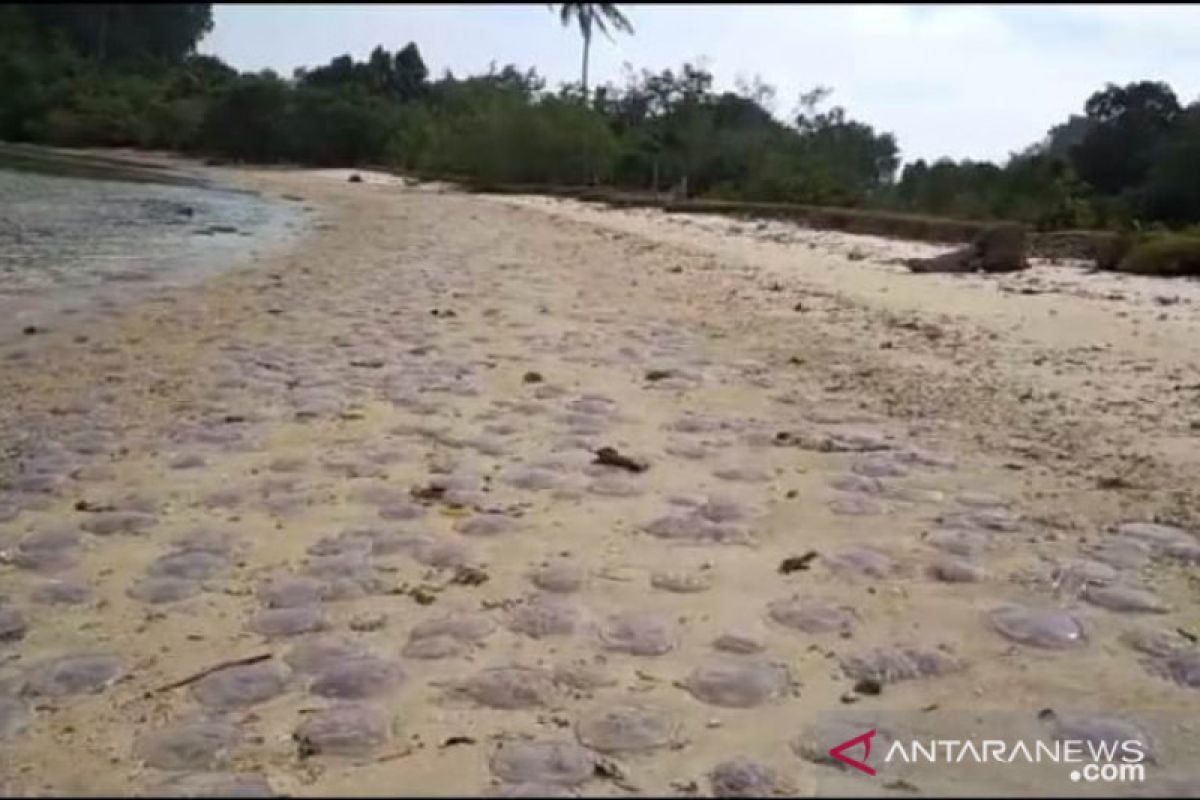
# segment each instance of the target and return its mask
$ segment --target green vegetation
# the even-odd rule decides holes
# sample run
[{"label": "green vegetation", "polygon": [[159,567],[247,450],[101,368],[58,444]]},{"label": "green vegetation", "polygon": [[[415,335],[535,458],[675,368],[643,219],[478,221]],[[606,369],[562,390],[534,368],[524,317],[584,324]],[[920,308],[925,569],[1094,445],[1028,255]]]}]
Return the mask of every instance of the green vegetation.
[{"label": "green vegetation", "polygon": [[379,46],[363,62],[346,55],[285,78],[273,73],[243,74],[194,48],[213,23],[210,5],[16,5],[0,6],[0,140],[74,146],[126,146],[173,149],[221,160],[335,166],[372,165],[479,185],[602,186],[612,191],[723,204],[789,204],[811,207],[803,216],[824,219],[812,206],[890,213],[889,219],[1018,220],[1040,231],[1183,229],[1200,219],[1200,105],[1183,106],[1166,84],[1147,82],[1105,87],[1041,141],[1001,164],[915,161],[898,172],[900,149],[894,137],[829,106],[829,89],[807,92],[787,118],[773,113],[774,90],[760,81],[719,92],[709,71],[693,64],[657,72],[628,70],[622,81],[588,89],[587,60],[594,30],[633,32],[633,25],[612,4],[561,4],[553,9],[563,22],[578,27],[583,43],[583,80],[552,89],[533,71],[510,65],[471,77],[431,76],[415,43],[393,52]]},{"label": "green vegetation", "polygon": [[1132,245],[1129,251],[1116,267],[1120,271],[1151,275],[1170,276],[1200,276],[1200,236],[1175,233],[1166,233],[1148,236]]}]

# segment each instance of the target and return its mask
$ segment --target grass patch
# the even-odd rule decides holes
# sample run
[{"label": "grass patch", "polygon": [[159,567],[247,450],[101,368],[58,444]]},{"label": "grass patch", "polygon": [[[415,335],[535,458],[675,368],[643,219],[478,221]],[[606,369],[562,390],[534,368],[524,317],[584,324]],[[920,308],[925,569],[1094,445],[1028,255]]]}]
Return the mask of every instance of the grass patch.
[{"label": "grass patch", "polygon": [[1118,244],[1119,235],[1111,231],[1063,230],[1032,234],[1030,242],[1031,255],[1037,258],[1094,260],[1098,262]]},{"label": "grass patch", "polygon": [[1148,236],[1136,242],[1116,267],[1119,271],[1137,274],[1163,276],[1200,276],[1200,236],[1194,235],[1168,233]]},{"label": "grass patch", "polygon": [[31,145],[0,142],[0,169],[28,172],[52,176],[149,183],[185,186],[201,186],[203,182],[190,177],[174,173],[156,165],[136,163],[94,153],[82,154],[65,152]]}]

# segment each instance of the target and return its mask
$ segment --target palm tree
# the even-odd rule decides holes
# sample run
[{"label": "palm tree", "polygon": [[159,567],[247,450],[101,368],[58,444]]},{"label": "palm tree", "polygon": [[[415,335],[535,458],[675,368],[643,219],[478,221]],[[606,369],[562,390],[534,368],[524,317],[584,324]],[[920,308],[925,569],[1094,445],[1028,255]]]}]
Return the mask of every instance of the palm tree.
[{"label": "palm tree", "polygon": [[[608,28],[609,24],[616,30],[632,34],[634,30],[631,24],[615,4],[568,3],[558,4],[558,12],[563,26],[570,26],[573,21],[577,23],[583,39],[582,78],[583,99],[586,104],[588,96],[588,76],[589,54],[593,28],[597,29],[612,41]],[[549,5],[554,11],[554,4]]]}]

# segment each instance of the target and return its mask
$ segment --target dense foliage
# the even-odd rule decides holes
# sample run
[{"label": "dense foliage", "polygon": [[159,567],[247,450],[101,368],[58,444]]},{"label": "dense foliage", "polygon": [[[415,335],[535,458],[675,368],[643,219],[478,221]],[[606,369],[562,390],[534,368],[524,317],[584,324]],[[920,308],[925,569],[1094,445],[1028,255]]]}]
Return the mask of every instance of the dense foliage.
[{"label": "dense foliage", "polygon": [[1042,228],[1186,226],[1200,219],[1200,105],[1184,106],[1166,84],[1147,82],[1105,87],[1040,142],[1000,164],[947,161],[908,163],[897,176],[901,153],[893,137],[828,106],[829,90],[807,92],[787,119],[773,113],[774,90],[759,82],[719,92],[709,71],[688,63],[678,70],[628,72],[622,81],[584,92],[581,83],[550,89],[534,71],[508,66],[471,77],[431,77],[415,43],[393,52],[377,47],[363,62],[346,55],[286,78],[272,73],[240,74],[213,57],[196,55],[195,45],[212,26],[210,5],[21,5],[0,6],[0,139],[56,144],[171,148],[231,160],[339,165],[376,164],[423,175],[499,183],[603,184],[628,189],[684,192],[687,196],[889,209],[979,219],[1018,219]]}]

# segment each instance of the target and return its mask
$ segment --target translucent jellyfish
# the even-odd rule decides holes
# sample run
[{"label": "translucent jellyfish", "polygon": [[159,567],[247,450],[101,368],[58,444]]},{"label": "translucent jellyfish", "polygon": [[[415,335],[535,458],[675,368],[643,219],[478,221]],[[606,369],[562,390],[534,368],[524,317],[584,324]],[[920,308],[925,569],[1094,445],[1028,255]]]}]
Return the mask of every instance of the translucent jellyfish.
[{"label": "translucent jellyfish", "polygon": [[877,456],[870,456],[858,459],[851,465],[851,471],[855,474],[871,478],[904,477],[909,473],[908,467],[901,463],[886,456],[881,455]]},{"label": "translucent jellyfish", "polygon": [[520,667],[498,667],[483,670],[465,681],[458,687],[459,691],[481,706],[504,710],[512,710],[547,706],[553,703],[557,695],[552,675],[543,669]]},{"label": "translucent jellyfish", "polygon": [[637,483],[632,480],[617,476],[603,476],[587,485],[587,490],[593,494],[608,497],[635,497],[644,493],[644,489]]},{"label": "translucent jellyfish", "polygon": [[515,522],[509,517],[502,514],[484,513],[463,520],[455,526],[455,530],[462,535],[471,536],[488,537],[511,532],[516,528]]},{"label": "translucent jellyfish", "polygon": [[426,566],[444,569],[453,568],[469,564],[472,559],[471,551],[459,542],[431,540],[416,547],[413,552],[413,558]]},{"label": "translucent jellyfish", "polygon": [[502,783],[498,786],[492,787],[481,793],[482,797],[513,798],[544,798],[575,797],[572,788],[567,785],[531,782],[533,783]]},{"label": "translucent jellyfish", "polygon": [[557,488],[563,484],[563,479],[556,471],[543,468],[529,467],[531,468],[522,468],[505,474],[503,480],[508,484],[517,488],[529,490],[547,490]]},{"label": "translucent jellyfish", "polygon": [[469,645],[463,641],[447,635],[437,635],[408,640],[401,652],[404,657],[425,660],[433,660],[457,657],[466,654],[469,650]]},{"label": "translucent jellyfish", "polygon": [[228,532],[219,532],[204,528],[194,528],[175,538],[171,543],[177,552],[204,552],[219,556],[228,557],[232,555],[239,545],[237,538]]},{"label": "translucent jellyfish", "polygon": [[310,555],[320,557],[340,556],[344,555],[348,556],[355,555],[363,559],[371,553],[372,547],[371,542],[364,537],[339,535],[323,537],[307,548],[306,552]]},{"label": "translucent jellyfish", "polygon": [[323,755],[358,757],[367,755],[385,743],[389,736],[389,725],[386,716],[379,711],[361,704],[342,704],[312,713],[296,728],[293,735],[302,756]]},{"label": "translucent jellyfish", "polygon": [[138,580],[127,591],[127,595],[132,598],[148,604],[155,605],[181,601],[199,595],[203,588],[197,581],[171,577],[150,577]]},{"label": "translucent jellyfish", "polygon": [[788,669],[781,664],[760,660],[720,658],[708,660],[695,667],[683,683],[683,687],[697,699],[710,705],[732,708],[749,708],[765,704],[781,697],[789,689],[790,677]]},{"label": "translucent jellyfish", "polygon": [[418,505],[412,503],[405,502],[401,503],[394,503],[381,507],[378,512],[380,519],[391,521],[406,521],[418,519],[425,516],[425,510]]},{"label": "translucent jellyfish", "polygon": [[673,717],[665,711],[645,706],[619,704],[600,707],[585,713],[576,724],[576,735],[581,744],[596,751],[607,754],[628,754],[651,751],[669,746],[679,739],[679,726]]},{"label": "translucent jellyfish", "polygon": [[1176,542],[1165,545],[1162,549],[1162,556],[1191,565],[1200,564],[1200,543],[1194,542]]},{"label": "translucent jellyfish", "polygon": [[836,768],[842,770],[849,769],[848,765],[830,756],[830,750],[844,742],[862,735],[865,731],[875,730],[876,734],[872,740],[872,751],[887,753],[895,739],[893,733],[875,721],[865,716],[853,715],[841,715],[818,720],[790,742],[791,749],[799,757],[810,762]]},{"label": "translucent jellyfish", "polygon": [[445,616],[425,621],[415,626],[410,633],[410,639],[418,639],[444,635],[466,642],[478,642],[490,635],[497,627],[490,618],[481,614],[453,613]]},{"label": "translucent jellyfish", "polygon": [[854,546],[838,551],[823,558],[824,563],[834,572],[857,574],[870,577],[881,578],[887,577],[895,571],[896,567],[895,563],[889,555],[869,547]]},{"label": "translucent jellyfish", "polygon": [[147,796],[180,798],[264,798],[276,796],[266,778],[258,773],[201,772],[178,775],[156,785],[147,792]]},{"label": "translucent jellyfish", "polygon": [[83,653],[56,658],[31,667],[28,671],[23,690],[26,695],[45,697],[62,697],[81,694],[94,694],[102,692],[118,679],[122,673],[121,660],[115,655],[95,653]]},{"label": "translucent jellyfish", "polygon": [[320,673],[337,663],[365,656],[368,651],[360,644],[333,638],[312,638],[298,644],[283,658],[287,665],[298,672],[310,674]]},{"label": "translucent jellyfish", "polygon": [[1030,646],[1052,649],[1059,649],[1081,645],[1085,642],[1084,632],[1080,622],[1068,613],[1058,609],[1034,608],[1015,604],[998,608],[989,613],[991,624],[1002,635],[1016,642]]},{"label": "translucent jellyfish", "polygon": [[147,574],[156,577],[169,577],[193,580],[205,580],[213,578],[225,572],[229,566],[228,560],[218,555],[203,551],[185,551],[167,554],[156,559],[147,569]]},{"label": "translucent jellyfish", "polygon": [[554,741],[516,741],[502,742],[489,760],[489,768],[495,776],[506,782],[514,784],[543,783],[555,785],[575,786],[583,783],[593,777],[596,761],[592,753],[572,742]]},{"label": "translucent jellyfish", "polygon": [[1168,655],[1164,658],[1156,671],[1183,687],[1200,689],[1200,652],[1192,650],[1179,650]]},{"label": "translucent jellyfish", "polygon": [[373,656],[361,656],[354,658],[332,662],[316,675],[309,689],[316,696],[346,700],[359,700],[378,697],[392,691],[406,678],[404,672],[396,665]]},{"label": "translucent jellyfish", "polygon": [[228,765],[232,751],[241,739],[236,727],[228,723],[212,721],[195,721],[177,724],[166,728],[148,730],[140,735],[135,744],[135,755],[150,768],[172,771],[193,771],[219,769]]},{"label": "translucent jellyfish", "polygon": [[674,441],[667,444],[664,448],[664,452],[669,455],[690,460],[702,460],[711,456],[713,451],[701,444],[690,442]]},{"label": "translucent jellyfish", "polygon": [[1124,754],[1123,742],[1138,742],[1147,762],[1154,762],[1154,754],[1151,740],[1144,731],[1135,724],[1115,716],[1088,714],[1065,714],[1055,717],[1052,734],[1055,739],[1062,740],[1087,742],[1096,746],[1091,752],[1103,752],[1110,747],[1114,753]]},{"label": "translucent jellyfish", "polygon": [[19,542],[13,557],[13,564],[19,568],[38,571],[51,571],[68,569],[78,562],[81,537],[77,531],[66,528],[59,528],[36,532],[25,537]]},{"label": "translucent jellyfish", "polygon": [[23,702],[14,698],[0,697],[0,742],[21,734],[28,726],[32,719],[29,709]]},{"label": "translucent jellyfish", "polygon": [[956,494],[955,500],[961,505],[972,508],[1003,508],[1009,505],[1010,501],[996,495],[990,493],[978,491],[969,491]]},{"label": "translucent jellyfish", "polygon": [[1163,547],[1171,544],[1192,543],[1196,541],[1192,535],[1183,529],[1172,525],[1142,522],[1131,522],[1118,525],[1116,531],[1121,536],[1145,542],[1154,547]]},{"label": "translucent jellyfish", "polygon": [[1115,612],[1132,613],[1167,613],[1170,609],[1167,604],[1148,590],[1117,584],[1109,585],[1088,585],[1084,591],[1083,596],[1089,603]]},{"label": "translucent jellyfish", "polygon": [[752,637],[740,634],[722,634],[713,641],[713,648],[721,652],[742,655],[756,654],[764,651],[765,647],[761,642]]},{"label": "translucent jellyfish", "polygon": [[1092,557],[1117,569],[1139,569],[1149,563],[1152,553],[1152,547],[1142,540],[1124,537],[1112,537],[1089,549]]},{"label": "translucent jellyfish", "polygon": [[249,627],[255,632],[269,638],[287,637],[324,630],[328,626],[319,608],[311,605],[288,608],[267,609],[258,613],[251,621]]},{"label": "translucent jellyfish", "polygon": [[852,609],[809,597],[794,596],[773,601],[768,606],[768,616],[777,623],[786,627],[806,633],[821,633],[850,630],[856,618]]},{"label": "translucent jellyfish", "polygon": [[560,560],[548,564],[533,572],[530,579],[534,586],[544,591],[562,594],[575,592],[581,589],[586,579],[586,570],[580,565],[574,562]]},{"label": "translucent jellyfish", "polygon": [[935,580],[946,583],[973,583],[983,581],[988,575],[984,568],[967,560],[950,556],[941,556],[928,566],[928,575]]},{"label": "translucent jellyfish", "polygon": [[1055,567],[1052,574],[1052,580],[1058,590],[1070,595],[1076,595],[1092,584],[1104,585],[1112,583],[1118,579],[1118,571],[1104,562],[1087,559],[1071,559],[1062,562]]},{"label": "translucent jellyfish", "polygon": [[600,631],[600,638],[607,650],[640,656],[656,656],[665,654],[676,647],[678,634],[674,625],[663,617],[639,611],[626,611],[610,617]]},{"label": "translucent jellyfish", "polygon": [[588,624],[588,616],[580,606],[557,598],[545,597],[537,597],[514,609],[508,619],[509,630],[537,639],[560,636],[570,636],[580,632]]},{"label": "translucent jellyfish", "polygon": [[745,483],[759,483],[769,481],[771,477],[770,473],[758,468],[744,465],[732,465],[721,467],[713,471],[714,476],[722,480]]},{"label": "translucent jellyfish", "polygon": [[771,767],[744,757],[737,757],[717,764],[709,773],[708,777],[713,796],[719,798],[760,798],[773,795],[792,794],[794,790],[790,783]]},{"label": "translucent jellyfish", "polygon": [[36,586],[32,591],[30,597],[33,602],[45,605],[79,605],[89,602],[94,598],[91,588],[86,584],[70,580],[48,580]]},{"label": "translucent jellyfish", "polygon": [[269,609],[286,609],[317,604],[326,598],[328,587],[325,582],[309,577],[291,577],[282,580],[261,584],[257,592],[260,602]]},{"label": "translucent jellyfish", "polygon": [[654,571],[649,578],[651,586],[666,591],[685,594],[702,592],[711,588],[714,583],[713,574],[710,570],[701,572],[670,570],[672,571]]},{"label": "translucent jellyfish", "polygon": [[21,640],[25,635],[28,628],[28,623],[25,616],[19,609],[9,606],[0,605],[0,642]]},{"label": "translucent jellyfish", "polygon": [[654,537],[675,542],[699,545],[718,544],[743,545],[753,540],[750,531],[738,524],[714,523],[704,519],[698,512],[687,516],[666,516],[658,518],[643,526],[642,530]]},{"label": "translucent jellyfish", "polygon": [[840,663],[846,676],[856,681],[869,680],[884,684],[951,674],[965,669],[965,662],[938,650],[905,645],[892,645],[844,657]]},{"label": "translucent jellyfish", "polygon": [[1120,637],[1121,642],[1132,649],[1145,654],[1161,657],[1170,655],[1185,648],[1189,643],[1176,631],[1163,628],[1135,627],[1124,632]]},{"label": "translucent jellyfish", "polygon": [[289,671],[282,665],[269,661],[252,664],[229,667],[207,675],[192,685],[192,695],[201,704],[211,709],[226,710],[250,706],[269,700],[283,693],[289,677]]},{"label": "translucent jellyfish", "polygon": [[554,682],[578,691],[588,691],[616,685],[616,680],[610,677],[600,669],[586,663],[576,663],[564,664],[556,666],[553,671]]},{"label": "translucent jellyfish", "polygon": [[132,511],[111,511],[94,513],[80,525],[83,530],[98,536],[106,536],[116,534],[132,534],[144,531],[153,526],[157,520],[153,515],[145,513]]},{"label": "translucent jellyfish", "polygon": [[952,555],[968,557],[982,554],[988,549],[991,543],[987,535],[978,531],[950,528],[940,528],[929,532],[925,538],[925,544]]},{"label": "translucent jellyfish", "polygon": [[878,495],[883,493],[883,485],[878,479],[855,474],[834,476],[829,482],[830,487],[840,492],[865,495]]},{"label": "translucent jellyfish", "polygon": [[758,514],[757,510],[734,498],[721,495],[710,495],[697,509],[700,516],[708,521],[716,523],[722,523],[740,521],[749,519]]},{"label": "translucent jellyfish", "polygon": [[827,501],[830,511],[837,515],[848,516],[881,515],[886,509],[883,504],[869,497],[859,494],[847,494],[834,497]]}]

